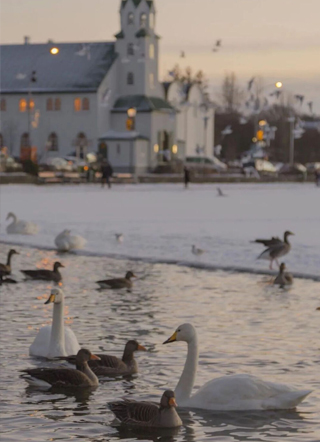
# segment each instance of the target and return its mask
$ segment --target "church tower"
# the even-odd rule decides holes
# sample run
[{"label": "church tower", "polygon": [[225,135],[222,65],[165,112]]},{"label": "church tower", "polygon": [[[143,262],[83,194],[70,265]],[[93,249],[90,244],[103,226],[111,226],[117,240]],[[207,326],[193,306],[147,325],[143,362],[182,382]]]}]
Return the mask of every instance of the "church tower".
[{"label": "church tower", "polygon": [[120,95],[142,95],[152,97],[164,97],[163,89],[158,78],[159,38],[155,32],[155,23],[156,13],[153,0],[122,0],[120,10],[121,30],[116,36],[116,51],[119,57],[119,66],[118,89]]}]

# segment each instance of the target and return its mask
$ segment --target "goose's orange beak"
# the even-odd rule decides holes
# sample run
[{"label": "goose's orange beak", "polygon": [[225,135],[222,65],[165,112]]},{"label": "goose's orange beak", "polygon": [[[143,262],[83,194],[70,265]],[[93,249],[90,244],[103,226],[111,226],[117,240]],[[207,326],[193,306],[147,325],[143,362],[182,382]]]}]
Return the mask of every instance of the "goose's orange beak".
[{"label": "goose's orange beak", "polygon": [[139,344],[138,347],[138,351],[147,351],[147,349],[143,346]]},{"label": "goose's orange beak", "polygon": [[177,407],[177,404],[175,398],[174,399],[173,397],[169,399],[169,405],[175,407]]},{"label": "goose's orange beak", "polygon": [[93,354],[91,354],[90,360],[101,360],[100,357],[97,356]]}]

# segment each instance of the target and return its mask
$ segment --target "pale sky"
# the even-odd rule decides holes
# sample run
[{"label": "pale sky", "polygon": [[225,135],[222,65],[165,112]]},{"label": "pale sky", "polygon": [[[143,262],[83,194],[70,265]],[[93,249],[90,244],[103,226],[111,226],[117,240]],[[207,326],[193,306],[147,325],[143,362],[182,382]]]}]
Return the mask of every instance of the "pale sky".
[{"label": "pale sky", "polygon": [[[264,77],[264,84],[268,85],[277,80],[283,81],[286,89],[293,94],[304,94],[307,101],[315,101],[314,110],[320,115],[320,0],[154,0],[157,9],[156,30],[161,37],[160,44],[160,78],[164,78],[165,73],[178,63],[182,66],[191,66],[194,70],[202,69],[210,80],[211,98],[215,98],[225,72],[234,71],[243,85],[253,76],[260,75]],[[121,0],[0,0],[1,43],[22,43],[24,34],[30,36],[32,42],[45,42],[50,38],[56,42],[93,41],[111,41],[120,28],[118,13]],[[214,54],[211,50],[217,39],[222,39],[222,49]],[[185,50],[186,58],[180,58],[180,50]]]}]

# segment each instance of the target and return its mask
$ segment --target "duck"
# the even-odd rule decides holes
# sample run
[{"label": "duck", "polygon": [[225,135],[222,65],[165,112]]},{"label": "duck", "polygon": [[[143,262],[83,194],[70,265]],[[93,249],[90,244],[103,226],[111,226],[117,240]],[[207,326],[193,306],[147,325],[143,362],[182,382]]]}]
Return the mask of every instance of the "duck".
[{"label": "duck", "polygon": [[280,265],[279,272],[273,283],[273,284],[278,285],[283,288],[285,286],[292,285],[293,283],[293,277],[291,273],[284,271],[286,270],[286,266],[285,263],[281,263]]},{"label": "duck", "polygon": [[26,279],[37,280],[53,281],[57,283],[58,283],[62,280],[62,276],[60,272],[59,273],[59,268],[64,268],[64,266],[60,262],[56,261],[53,266],[53,270],[42,269],[32,270],[21,270],[21,272],[28,278]]},{"label": "duck", "polygon": [[66,229],[56,236],[55,240],[55,244],[59,252],[67,252],[69,251],[79,249],[77,250],[83,249],[87,241],[82,237],[79,235],[71,235],[71,230]]},{"label": "duck", "polygon": [[9,220],[11,217],[13,220],[6,228],[7,233],[9,234],[13,234],[32,235],[37,234],[39,230],[39,226],[36,224],[32,222],[22,221],[23,220],[18,220],[17,216],[12,212],[9,212],[7,216],[6,220]]},{"label": "duck", "polygon": [[99,358],[86,349],[80,349],[77,354],[76,359],[76,369],[68,368],[35,368],[22,370],[22,374],[21,377],[27,381],[30,386],[49,389],[50,388],[74,388],[97,387],[99,384],[98,377],[93,373],[88,365],[88,361],[93,360],[98,360]]},{"label": "duck", "polygon": [[10,275],[12,270],[11,267],[11,260],[13,255],[19,255],[19,253],[14,249],[10,249],[7,256],[7,260],[6,264],[0,263],[0,274],[1,276],[5,276]]},{"label": "duck", "polygon": [[[92,371],[98,376],[112,376],[123,375],[125,376],[135,374],[138,372],[138,365],[134,357],[134,352],[139,351],[147,351],[145,347],[141,345],[135,340],[130,340],[126,343],[122,359],[114,356],[103,354],[97,354],[100,360],[90,360],[89,365]],[[59,358],[67,361],[72,364],[76,364],[76,355]]]},{"label": "duck", "polygon": [[118,243],[122,243],[124,239],[124,235],[121,233],[117,233],[116,232],[115,237]]},{"label": "duck", "polygon": [[198,248],[194,245],[192,245],[192,250],[191,250],[194,255],[199,256],[205,253],[205,250]]},{"label": "duck", "polygon": [[222,376],[207,382],[192,395],[192,391],[196,375],[198,363],[198,340],[196,330],[193,325],[188,322],[179,326],[173,334],[162,344],[167,344],[179,341],[187,342],[188,348],[187,357],[183,372],[175,389],[175,393],[179,406],[187,408],[192,408],[218,411],[231,410],[229,411],[243,410],[270,410],[293,409],[307,396],[311,393],[311,390],[298,390],[286,385],[262,380],[255,376],[244,374]]},{"label": "duck", "polygon": [[127,425],[134,426],[156,428],[173,428],[181,426],[182,422],[176,410],[177,405],[174,392],[170,390],[166,390],[161,397],[160,405],[151,402],[131,400],[132,399],[125,399],[121,401],[109,402],[108,405],[109,408],[120,422]]},{"label": "duck", "polygon": [[255,240],[261,242],[265,244],[269,242],[269,247],[259,255],[257,259],[261,259],[270,260],[270,265],[269,267],[272,271],[272,266],[274,259],[279,267],[278,258],[279,258],[289,253],[291,249],[291,245],[288,240],[288,237],[295,234],[290,231],[286,231],[284,234],[284,240],[282,241],[274,237],[270,240]]},{"label": "duck", "polygon": [[40,329],[29,349],[29,353],[31,356],[47,358],[51,359],[52,358],[77,354],[80,349],[79,344],[75,335],[71,328],[65,326],[64,321],[64,294],[62,290],[58,288],[53,288],[48,299],[44,304],[54,303],[53,309],[52,324],[45,326]]},{"label": "duck", "polygon": [[131,278],[136,278],[136,276],[132,271],[128,271],[125,276],[124,278],[117,278],[105,280],[101,280],[96,282],[100,287],[102,289],[117,289],[128,288],[128,289],[132,288],[133,282],[132,284]]}]

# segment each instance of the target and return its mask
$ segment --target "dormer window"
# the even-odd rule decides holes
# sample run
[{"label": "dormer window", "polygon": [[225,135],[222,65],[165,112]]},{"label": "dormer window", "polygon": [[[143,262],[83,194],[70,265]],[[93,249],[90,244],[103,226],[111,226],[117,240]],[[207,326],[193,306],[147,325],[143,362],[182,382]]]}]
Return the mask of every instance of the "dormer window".
[{"label": "dormer window", "polygon": [[147,24],[147,15],[146,13],[142,13],[140,17],[140,27],[142,28],[146,28]]},{"label": "dormer window", "polygon": [[131,11],[128,15],[128,25],[130,25],[134,23],[134,15]]}]

